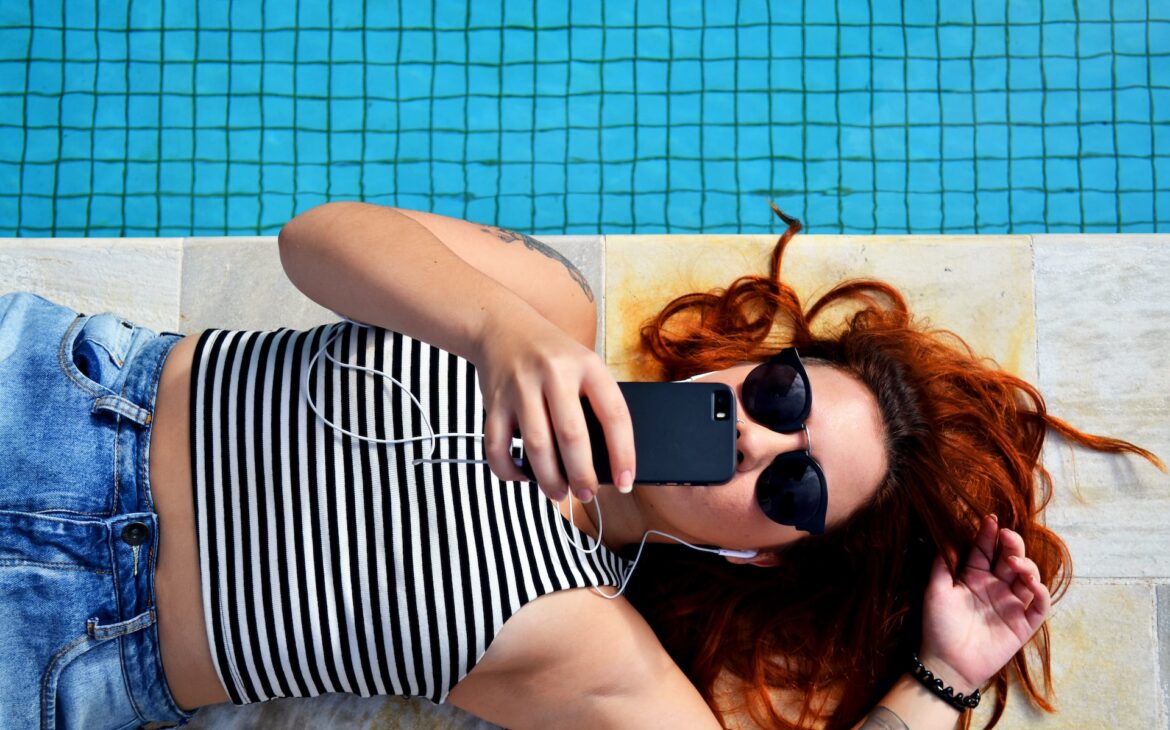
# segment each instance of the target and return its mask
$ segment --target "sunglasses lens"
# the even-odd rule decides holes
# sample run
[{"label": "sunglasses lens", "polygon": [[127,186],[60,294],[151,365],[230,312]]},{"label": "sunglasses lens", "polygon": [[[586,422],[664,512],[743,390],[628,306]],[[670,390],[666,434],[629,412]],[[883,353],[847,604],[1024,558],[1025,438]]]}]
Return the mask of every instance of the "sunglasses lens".
[{"label": "sunglasses lens", "polygon": [[818,535],[823,529],[825,491],[820,473],[810,460],[801,455],[793,457],[781,456],[762,472],[757,487],[757,500],[764,513],[775,522],[804,529]]},{"label": "sunglasses lens", "polygon": [[803,374],[793,367],[783,363],[765,363],[752,370],[744,380],[741,393],[744,408],[757,422],[777,430],[795,430],[808,414],[809,391]]}]

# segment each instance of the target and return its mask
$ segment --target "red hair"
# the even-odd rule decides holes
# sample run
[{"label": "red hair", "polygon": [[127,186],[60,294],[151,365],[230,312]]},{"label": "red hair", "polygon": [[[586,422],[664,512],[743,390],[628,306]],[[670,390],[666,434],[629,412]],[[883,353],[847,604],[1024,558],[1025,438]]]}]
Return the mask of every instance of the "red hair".
[{"label": "red hair", "polygon": [[[1099,451],[1137,454],[1161,466],[1154,454],[1124,441],[1087,434],[1048,414],[1042,395],[1032,385],[976,356],[961,338],[947,331],[931,330],[915,321],[899,291],[880,280],[856,280],[840,284],[805,309],[795,292],[780,280],[784,250],[802,225],[772,208],[789,225],[774,249],[769,276],[741,276],[725,290],[685,295],[672,301],[642,329],[642,343],[671,380],[765,358],[791,344],[805,357],[820,358],[854,375],[876,395],[884,423],[889,468],[870,503],[821,536],[803,539],[782,551],[777,567],[737,566],[660,546],[648,550],[629,594],[670,652],[717,712],[743,712],[763,727],[849,727],[861,719],[893,685],[920,644],[923,594],[935,554],[967,556],[982,516],[996,514],[1001,525],[1018,532],[1056,599],[1067,589],[1072,564],[1065,544],[1038,519],[1051,496],[1052,480],[1039,459],[1045,435],[1051,429],[1070,442]],[[1006,707],[1008,679],[1013,672],[1031,703],[1052,712],[1049,637],[1046,625],[1014,658],[989,681],[995,705],[988,727],[996,725]],[[743,703],[733,707],[719,690],[730,680]],[[825,322],[827,311],[849,306],[844,322]],[[776,697],[795,698],[796,716]]]}]

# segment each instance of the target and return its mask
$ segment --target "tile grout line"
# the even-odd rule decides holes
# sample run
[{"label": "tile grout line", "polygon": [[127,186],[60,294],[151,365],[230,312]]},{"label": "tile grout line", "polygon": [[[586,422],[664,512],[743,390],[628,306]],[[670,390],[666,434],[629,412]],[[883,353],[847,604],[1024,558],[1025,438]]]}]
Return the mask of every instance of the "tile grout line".
[{"label": "tile grout line", "polygon": [[1155,691],[1160,700],[1158,704],[1159,727],[1170,727],[1170,645],[1170,605],[1170,584],[1151,580],[1154,600],[1154,638],[1155,650],[1158,660],[1155,665]]}]

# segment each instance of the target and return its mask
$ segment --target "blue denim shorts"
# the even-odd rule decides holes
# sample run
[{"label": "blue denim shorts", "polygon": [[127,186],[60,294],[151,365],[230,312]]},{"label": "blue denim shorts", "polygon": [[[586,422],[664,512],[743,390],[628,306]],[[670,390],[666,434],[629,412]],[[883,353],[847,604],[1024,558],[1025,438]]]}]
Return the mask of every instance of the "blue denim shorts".
[{"label": "blue denim shorts", "polygon": [[165,358],[180,336],[156,333],[111,314],[85,316],[32,294],[12,294],[0,297],[0,678],[0,728],[128,728],[182,725],[192,716],[176,705],[164,678],[156,623],[154,571],[159,542],[158,521],[150,491],[148,454],[157,386]]}]

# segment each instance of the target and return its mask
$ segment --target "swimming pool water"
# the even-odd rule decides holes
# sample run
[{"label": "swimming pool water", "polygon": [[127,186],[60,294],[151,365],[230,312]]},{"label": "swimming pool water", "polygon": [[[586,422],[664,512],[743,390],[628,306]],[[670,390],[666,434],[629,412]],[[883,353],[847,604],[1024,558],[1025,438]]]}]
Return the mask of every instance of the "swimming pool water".
[{"label": "swimming pool water", "polygon": [[1170,224],[1170,3],[1131,0],[849,1],[651,0],[268,2],[169,0],[33,1],[0,5],[0,236],[136,236],[273,233],[292,215],[326,199],[361,199],[482,220],[537,233],[774,231],[767,200],[802,218],[813,232],[911,232],[1166,231]]}]

